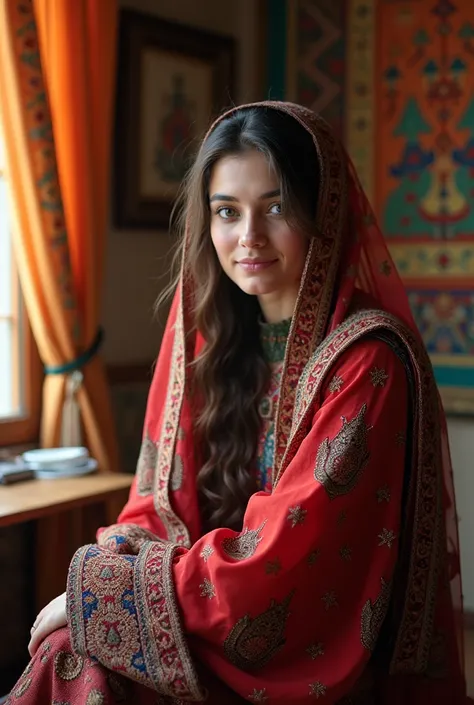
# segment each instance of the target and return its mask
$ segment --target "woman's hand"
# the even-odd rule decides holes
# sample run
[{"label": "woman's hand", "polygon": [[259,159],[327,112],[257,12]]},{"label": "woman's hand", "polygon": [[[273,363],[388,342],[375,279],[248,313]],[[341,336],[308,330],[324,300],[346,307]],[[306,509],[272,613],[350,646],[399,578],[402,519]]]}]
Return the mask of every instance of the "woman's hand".
[{"label": "woman's hand", "polygon": [[31,630],[31,638],[28,647],[29,655],[33,657],[42,641],[53,632],[67,624],[66,605],[66,593],[63,593],[50,602],[46,607],[44,607],[38,615]]}]

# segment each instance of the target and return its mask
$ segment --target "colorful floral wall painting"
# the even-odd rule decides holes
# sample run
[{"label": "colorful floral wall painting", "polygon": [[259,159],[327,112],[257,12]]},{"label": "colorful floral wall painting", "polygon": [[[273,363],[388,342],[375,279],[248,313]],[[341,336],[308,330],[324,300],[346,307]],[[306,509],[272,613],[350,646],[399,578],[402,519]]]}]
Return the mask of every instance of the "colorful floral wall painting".
[{"label": "colorful floral wall painting", "polygon": [[474,81],[474,0],[288,0],[286,10],[288,16],[286,96],[321,112],[342,135],[370,197],[408,291],[413,312],[432,359],[446,410],[452,413],[474,413]]}]

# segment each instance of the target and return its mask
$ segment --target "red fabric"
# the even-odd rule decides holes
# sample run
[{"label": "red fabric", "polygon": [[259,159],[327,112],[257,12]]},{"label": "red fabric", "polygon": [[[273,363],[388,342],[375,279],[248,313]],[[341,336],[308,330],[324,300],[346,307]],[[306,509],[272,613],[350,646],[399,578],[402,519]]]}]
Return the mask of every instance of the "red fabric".
[{"label": "red fabric", "polygon": [[[99,546],[80,549],[72,562],[68,587],[69,624],[76,652],[98,660],[96,688],[110,698],[106,675],[112,669],[137,682],[127,702],[146,703],[152,688],[167,697],[195,699],[208,687],[211,702],[232,702],[220,689],[228,687],[244,701],[299,705],[319,698],[329,705],[349,696],[364,705],[374,697],[383,705],[460,705],[465,702],[461,624],[453,616],[461,613],[459,562],[452,481],[445,425],[431,371],[413,322],[404,289],[349,161],[324,123],[306,109],[288,104],[267,103],[265,109],[287,110],[313,134],[322,166],[318,230],[311,246],[290,332],[277,421],[273,494],[257,493],[249,501],[240,536],[224,527],[202,537],[195,486],[198,463],[193,449],[191,412],[186,393],[190,362],[202,342],[194,338],[188,312],[193,282],[185,276],[172,307],[148,404],[142,453],[130,499],[115,526],[99,532]],[[85,686],[75,680],[59,684],[52,670],[36,656],[32,667],[41,698],[86,702]],[[357,312],[368,297],[372,306],[400,319],[373,312]],[[406,441],[413,446],[408,471],[405,464]],[[22,703],[36,702],[24,693]],[[407,379],[407,358],[413,374]]]}]

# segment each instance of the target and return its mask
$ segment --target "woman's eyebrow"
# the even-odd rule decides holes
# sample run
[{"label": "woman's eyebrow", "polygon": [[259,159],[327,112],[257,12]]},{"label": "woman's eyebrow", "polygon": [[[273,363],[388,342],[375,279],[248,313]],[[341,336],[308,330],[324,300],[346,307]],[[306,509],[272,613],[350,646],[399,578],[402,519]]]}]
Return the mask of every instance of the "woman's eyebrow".
[{"label": "woman's eyebrow", "polygon": [[[209,200],[210,202],[217,201],[228,201],[237,202],[238,199],[232,196],[220,193],[216,193],[211,196]],[[259,196],[259,199],[262,200],[275,197],[280,195],[280,188],[269,191]]]}]

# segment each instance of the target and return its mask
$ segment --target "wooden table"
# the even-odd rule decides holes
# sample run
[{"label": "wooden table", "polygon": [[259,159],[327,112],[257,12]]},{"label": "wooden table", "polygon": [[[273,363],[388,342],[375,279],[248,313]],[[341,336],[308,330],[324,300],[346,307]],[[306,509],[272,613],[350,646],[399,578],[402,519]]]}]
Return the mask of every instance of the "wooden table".
[{"label": "wooden table", "polygon": [[74,551],[82,545],[94,542],[96,529],[114,523],[127,499],[133,476],[122,474],[98,474],[75,478],[51,480],[33,480],[0,487],[0,528],[32,520],[36,522],[35,556],[36,568],[35,606],[38,611],[53,598],[65,590],[67,570]]}]

